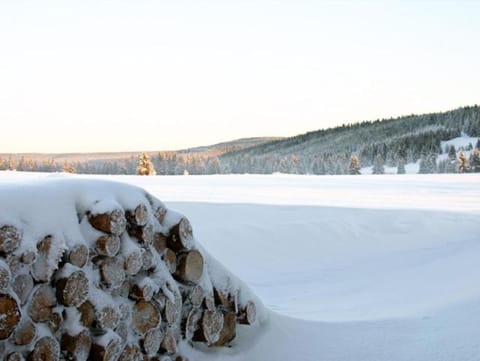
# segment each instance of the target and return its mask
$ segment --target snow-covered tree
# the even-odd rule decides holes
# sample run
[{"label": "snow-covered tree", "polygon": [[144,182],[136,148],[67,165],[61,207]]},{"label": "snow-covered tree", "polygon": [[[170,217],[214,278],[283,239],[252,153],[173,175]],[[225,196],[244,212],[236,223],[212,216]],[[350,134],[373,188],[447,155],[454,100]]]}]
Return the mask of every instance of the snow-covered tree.
[{"label": "snow-covered tree", "polygon": [[353,175],[357,175],[361,174],[360,171],[360,161],[358,157],[354,155],[351,158],[349,168],[349,174]]},{"label": "snow-covered tree", "polygon": [[452,145],[451,145],[448,152],[448,162],[446,168],[446,172],[449,173],[455,173],[457,169],[457,163],[456,150],[454,146]]},{"label": "snow-covered tree", "polygon": [[469,172],[470,168],[470,165],[468,160],[463,150],[461,152],[460,150],[458,161],[458,172],[461,173]]},{"label": "snow-covered tree", "polygon": [[405,166],[405,161],[403,159],[399,159],[397,165],[397,174],[404,174],[406,173]]},{"label": "snow-covered tree", "polygon": [[379,155],[378,154],[375,158],[373,167],[372,172],[372,174],[384,174],[384,162],[383,158]]},{"label": "snow-covered tree", "polygon": [[470,157],[470,166],[472,171],[475,172],[480,172],[480,150],[479,148],[475,148],[472,153]]},{"label": "snow-covered tree", "polygon": [[150,159],[148,155],[146,153],[142,153],[139,158],[139,161],[138,166],[136,172],[137,175],[155,175],[156,173],[153,164]]}]

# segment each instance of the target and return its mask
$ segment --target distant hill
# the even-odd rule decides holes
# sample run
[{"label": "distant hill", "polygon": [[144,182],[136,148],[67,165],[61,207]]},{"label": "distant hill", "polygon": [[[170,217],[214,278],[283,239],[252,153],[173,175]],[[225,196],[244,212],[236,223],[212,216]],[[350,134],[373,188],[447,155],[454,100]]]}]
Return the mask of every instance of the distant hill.
[{"label": "distant hill", "polygon": [[324,174],[347,174],[352,154],[358,156],[363,166],[373,165],[376,161],[385,165],[396,166],[400,163],[416,162],[423,157],[441,154],[445,151],[440,142],[467,134],[473,137],[480,137],[480,108],[476,105],[440,113],[432,113],[348,124],[333,128],[314,131],[288,138],[268,142],[252,147],[223,154],[220,158],[223,167],[234,173],[270,173],[274,172]]},{"label": "distant hill", "polygon": [[254,137],[252,138],[243,138],[231,141],[219,143],[213,145],[190,148],[178,151],[178,153],[184,154],[185,153],[199,153],[219,155],[230,152],[238,151],[246,149],[270,142],[285,139],[281,137]]}]

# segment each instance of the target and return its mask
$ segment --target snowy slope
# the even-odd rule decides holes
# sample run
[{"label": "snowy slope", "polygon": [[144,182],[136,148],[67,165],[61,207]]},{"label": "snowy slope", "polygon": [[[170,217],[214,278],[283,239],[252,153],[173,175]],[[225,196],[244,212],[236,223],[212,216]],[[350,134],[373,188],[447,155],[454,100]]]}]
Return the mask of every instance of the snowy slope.
[{"label": "snowy slope", "polygon": [[[419,360],[479,360],[480,342],[477,337],[480,326],[480,262],[480,176],[476,174],[453,175],[356,176],[281,176],[127,177],[107,177],[141,186],[166,202],[167,206],[185,213],[192,222],[196,238],[210,253],[249,285],[271,311],[267,321],[254,333],[243,327],[232,349],[194,351],[184,344],[182,350],[194,360],[295,360],[384,361]],[[25,178],[44,178],[53,176],[3,172],[0,178],[18,181]]]}]

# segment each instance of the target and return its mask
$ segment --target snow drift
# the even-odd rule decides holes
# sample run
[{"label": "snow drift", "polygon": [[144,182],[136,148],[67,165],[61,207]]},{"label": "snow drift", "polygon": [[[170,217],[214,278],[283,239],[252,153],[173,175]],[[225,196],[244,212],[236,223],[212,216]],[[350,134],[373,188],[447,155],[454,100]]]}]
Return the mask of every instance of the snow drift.
[{"label": "snow drift", "polygon": [[0,352],[8,360],[103,360],[185,360],[198,348],[201,355],[210,352],[213,347],[222,348],[243,337],[242,345],[248,345],[247,335],[265,321],[266,315],[262,305],[246,286],[211,257],[196,241],[189,220],[182,215],[169,209],[159,200],[137,187],[114,182],[72,179],[52,179],[33,182],[2,183],[0,193]]}]

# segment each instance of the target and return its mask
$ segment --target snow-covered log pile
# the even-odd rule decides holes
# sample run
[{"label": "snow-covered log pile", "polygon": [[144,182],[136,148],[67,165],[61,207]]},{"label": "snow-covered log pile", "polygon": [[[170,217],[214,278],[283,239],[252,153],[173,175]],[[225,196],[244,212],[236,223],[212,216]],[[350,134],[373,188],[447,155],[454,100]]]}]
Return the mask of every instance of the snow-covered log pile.
[{"label": "snow-covered log pile", "polygon": [[166,208],[164,204],[141,189],[123,184],[110,182],[72,179],[55,179],[36,183],[0,185],[0,354],[3,360],[74,360],[79,361],[88,360],[186,360],[179,345],[196,348],[201,343],[213,347],[227,346],[236,336],[237,324],[256,324],[256,312],[260,305],[248,290],[204,251],[194,238],[191,224],[187,218]]}]

